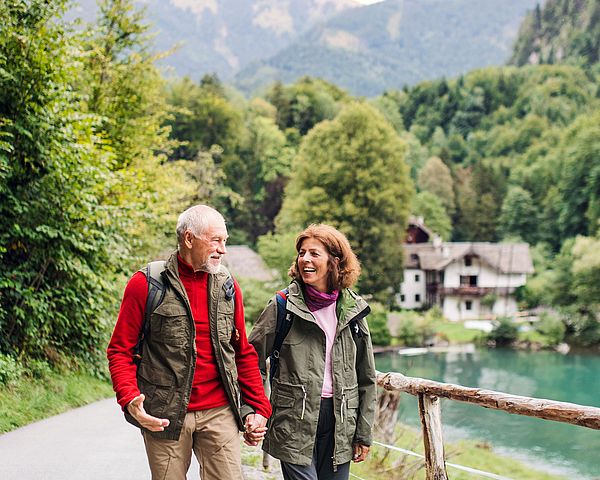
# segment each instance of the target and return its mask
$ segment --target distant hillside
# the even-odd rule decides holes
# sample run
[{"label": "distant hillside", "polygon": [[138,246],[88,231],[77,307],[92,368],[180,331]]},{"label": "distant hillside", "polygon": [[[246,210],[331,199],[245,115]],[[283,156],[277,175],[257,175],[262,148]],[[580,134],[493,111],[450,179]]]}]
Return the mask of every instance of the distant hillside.
[{"label": "distant hillside", "polygon": [[321,77],[360,95],[373,96],[385,90],[414,84],[422,80],[445,76],[452,77],[482,66],[504,64],[510,56],[511,49],[526,12],[535,6],[537,0],[388,0],[381,3],[344,11],[315,27],[267,60],[258,61],[241,70],[235,77],[235,86],[249,93],[276,79],[288,83],[305,74]]},{"label": "distant hillside", "polygon": [[517,65],[551,63],[575,63],[590,65],[599,61],[600,39],[600,0],[547,0],[543,8],[538,5],[527,16],[521,27],[510,63]]},{"label": "distant hillside", "polygon": [[[155,44],[159,50],[169,50],[179,43],[180,48],[162,62],[172,67],[179,76],[188,75],[197,80],[207,73],[217,73],[223,80],[229,80],[234,74],[249,63],[273,55],[317,22],[327,18],[342,10],[360,5],[354,0],[143,0],[134,0],[137,5],[146,7],[148,20],[154,24],[157,33]],[[78,0],[73,13],[87,20],[93,19],[96,8],[96,0]]]}]

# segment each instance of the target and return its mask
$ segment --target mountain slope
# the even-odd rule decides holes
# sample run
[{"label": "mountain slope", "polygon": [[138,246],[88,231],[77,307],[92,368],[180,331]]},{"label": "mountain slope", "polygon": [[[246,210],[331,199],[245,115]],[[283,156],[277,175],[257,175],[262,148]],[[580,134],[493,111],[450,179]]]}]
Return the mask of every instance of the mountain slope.
[{"label": "mountain slope", "polygon": [[588,65],[599,62],[600,48],[600,0],[548,0],[542,9],[539,5],[528,14],[521,27],[510,63],[517,65],[548,63],[578,63]]},{"label": "mountain slope", "polygon": [[[157,32],[155,43],[158,50],[169,50],[179,44],[179,49],[162,62],[172,67],[178,75],[189,75],[197,80],[205,73],[216,73],[223,79],[228,80],[241,68],[251,62],[274,54],[317,22],[342,10],[358,6],[357,0],[134,0],[136,6],[145,6],[148,20],[154,24],[153,30]],[[96,10],[95,0],[79,0],[75,12],[87,20],[92,19]]]},{"label": "mountain slope", "polygon": [[445,76],[455,76],[475,68],[505,63],[511,52],[511,47],[527,10],[535,6],[537,0],[388,0],[381,3],[344,11],[312,29],[266,61],[256,62],[241,70],[235,77],[235,84],[244,91],[252,91],[276,79],[288,83],[305,74],[321,77],[348,89],[354,94],[371,95],[379,94],[385,89],[397,88],[423,80]]}]

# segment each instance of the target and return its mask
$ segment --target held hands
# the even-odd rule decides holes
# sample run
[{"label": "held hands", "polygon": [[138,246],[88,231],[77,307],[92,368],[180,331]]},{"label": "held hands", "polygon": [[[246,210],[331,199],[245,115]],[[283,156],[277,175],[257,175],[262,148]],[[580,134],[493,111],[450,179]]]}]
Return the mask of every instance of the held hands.
[{"label": "held hands", "polygon": [[156,432],[164,430],[170,423],[168,419],[161,419],[147,414],[143,407],[143,403],[145,399],[145,394],[140,394],[131,401],[127,406],[127,410],[138,423],[147,430]]},{"label": "held hands", "polygon": [[245,444],[249,446],[257,446],[259,442],[263,439],[265,435],[267,430],[266,426],[267,420],[266,418],[259,414],[250,414],[246,416],[245,423],[245,430],[243,436]]},{"label": "held hands", "polygon": [[358,463],[364,461],[371,447],[359,444],[354,444],[353,447],[353,459],[352,457],[353,462]]}]

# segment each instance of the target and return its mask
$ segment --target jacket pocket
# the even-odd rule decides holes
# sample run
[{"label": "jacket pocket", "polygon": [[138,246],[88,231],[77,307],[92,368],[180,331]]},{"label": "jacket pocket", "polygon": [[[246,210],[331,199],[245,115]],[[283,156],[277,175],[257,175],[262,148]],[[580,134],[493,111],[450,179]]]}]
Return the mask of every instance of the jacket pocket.
[{"label": "jacket pocket", "polygon": [[271,444],[280,445],[289,444],[290,440],[298,434],[298,424],[305,399],[304,394],[305,390],[302,385],[294,385],[279,382],[275,379],[271,396],[271,403],[273,408],[273,412],[269,424],[269,430],[271,438]]},{"label": "jacket pocket", "polygon": [[145,394],[144,408],[148,414],[161,418],[168,415],[168,408],[172,402],[175,391],[173,384],[173,378],[166,374],[161,374],[155,371],[150,370],[145,376],[141,369],[138,372],[138,385],[141,393]]},{"label": "jacket pocket", "polygon": [[147,363],[142,363],[138,368],[138,381],[143,384],[164,387],[172,387],[174,384],[174,377],[171,373],[161,369],[156,368],[152,368],[152,366]]},{"label": "jacket pocket", "polygon": [[355,434],[360,402],[358,386],[356,384],[355,386],[344,389],[342,394],[341,413],[343,421],[344,429],[348,447],[351,447]]},{"label": "jacket pocket", "polygon": [[189,326],[188,313],[184,306],[176,304],[161,304],[154,312],[150,321],[150,334],[153,342],[167,344],[180,345],[184,339],[189,336]]}]

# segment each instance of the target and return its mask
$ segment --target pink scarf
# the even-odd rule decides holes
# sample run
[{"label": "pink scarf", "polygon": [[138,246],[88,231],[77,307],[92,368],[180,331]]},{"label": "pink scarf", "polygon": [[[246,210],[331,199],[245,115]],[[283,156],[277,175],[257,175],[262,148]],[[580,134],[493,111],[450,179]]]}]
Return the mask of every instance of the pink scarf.
[{"label": "pink scarf", "polygon": [[309,285],[305,285],[305,298],[307,306],[311,312],[317,311],[330,305],[336,301],[339,294],[338,290],[334,290],[331,294],[320,292],[311,286]]}]

